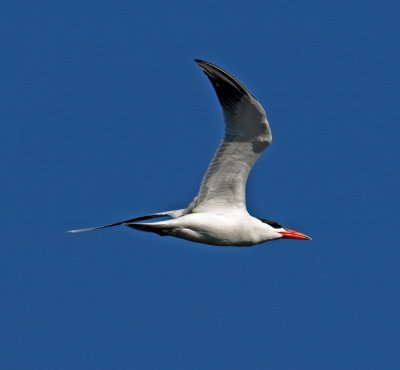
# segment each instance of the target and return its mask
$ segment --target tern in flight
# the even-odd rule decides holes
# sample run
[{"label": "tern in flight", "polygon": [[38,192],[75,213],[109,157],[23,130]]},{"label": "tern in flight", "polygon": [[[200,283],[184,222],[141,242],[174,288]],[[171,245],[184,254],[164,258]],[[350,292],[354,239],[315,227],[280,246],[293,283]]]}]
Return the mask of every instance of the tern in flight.
[{"label": "tern in flight", "polygon": [[[248,212],[246,206],[246,184],[248,176],[253,166],[264,150],[271,144],[272,136],[265,112],[261,105],[239,81],[218,66],[202,60],[195,60],[212,84],[223,110],[225,125],[225,135],[202,181],[198,195],[194,199],[187,208],[156,213],[127,220],[107,225],[69,231],[73,233],[123,225],[138,230],[155,233],[161,236],[171,236],[199,243],[222,246],[250,246],[277,239],[288,238],[304,240],[311,240],[311,238],[299,232],[285,228],[278,223],[274,221],[252,217]],[[156,222],[140,222],[169,215],[169,219]]]}]

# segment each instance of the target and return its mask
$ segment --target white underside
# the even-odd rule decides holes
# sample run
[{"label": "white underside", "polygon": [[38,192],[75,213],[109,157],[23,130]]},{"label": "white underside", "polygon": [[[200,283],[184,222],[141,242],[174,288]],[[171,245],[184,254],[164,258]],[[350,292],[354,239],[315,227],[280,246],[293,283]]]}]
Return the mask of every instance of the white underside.
[{"label": "white underside", "polygon": [[192,213],[173,220],[162,221],[145,224],[165,231],[167,235],[199,243],[223,246],[250,246],[283,237],[277,230],[246,213],[223,215],[204,213]]}]

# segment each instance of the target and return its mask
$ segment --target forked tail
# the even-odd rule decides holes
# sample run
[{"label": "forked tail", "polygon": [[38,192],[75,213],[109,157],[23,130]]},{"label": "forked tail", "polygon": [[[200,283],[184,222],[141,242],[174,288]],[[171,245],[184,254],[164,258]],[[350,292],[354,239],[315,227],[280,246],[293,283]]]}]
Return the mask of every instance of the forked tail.
[{"label": "forked tail", "polygon": [[175,210],[158,213],[143,216],[106,225],[81,229],[69,230],[66,232],[72,233],[76,233],[89,231],[111,227],[120,225],[124,225],[138,230],[154,232],[160,235],[166,235],[165,233],[161,234],[161,230],[157,227],[150,227],[150,224],[133,224],[136,222],[157,218],[168,216],[174,218],[181,216],[184,212],[184,208],[180,210]]}]

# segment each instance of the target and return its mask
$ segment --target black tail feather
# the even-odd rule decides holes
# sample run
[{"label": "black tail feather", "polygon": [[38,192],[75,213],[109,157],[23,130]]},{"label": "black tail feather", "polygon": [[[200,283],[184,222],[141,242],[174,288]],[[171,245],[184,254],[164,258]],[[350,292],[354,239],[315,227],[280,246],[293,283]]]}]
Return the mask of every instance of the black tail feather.
[{"label": "black tail feather", "polygon": [[151,225],[145,224],[126,224],[126,226],[130,227],[130,228],[142,231],[148,232],[152,232],[157,234],[161,236],[164,236],[169,235],[170,229],[163,228],[157,227]]},{"label": "black tail feather", "polygon": [[127,224],[129,224],[135,222],[137,222],[147,220],[161,217],[168,216],[168,214],[164,213],[158,213],[156,214],[152,214],[131,219],[115,223],[102,226],[87,228],[74,230],[70,230],[67,232],[73,233],[89,231],[106,228],[120,225],[124,225],[131,226]]}]

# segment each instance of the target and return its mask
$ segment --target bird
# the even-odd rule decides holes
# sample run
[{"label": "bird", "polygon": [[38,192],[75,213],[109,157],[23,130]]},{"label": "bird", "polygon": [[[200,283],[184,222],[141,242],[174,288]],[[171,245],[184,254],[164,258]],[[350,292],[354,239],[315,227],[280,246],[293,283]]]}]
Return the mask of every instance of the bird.
[{"label": "bird", "polygon": [[[282,226],[278,222],[266,219],[253,217],[248,213],[246,205],[246,185],[249,173],[257,160],[272,141],[271,130],[263,107],[244,85],[226,71],[214,64],[196,58],[195,61],[211,82],[223,111],[225,126],[225,135],[212,160],[202,180],[198,194],[186,208],[154,213],[106,225],[68,231],[73,233],[96,230],[121,225],[137,230],[154,233],[163,236],[169,236],[209,245],[247,247],[274,240],[285,239],[312,240],[309,236]],[[142,222],[162,217],[169,219],[153,222]]]}]

